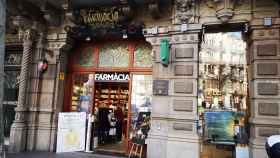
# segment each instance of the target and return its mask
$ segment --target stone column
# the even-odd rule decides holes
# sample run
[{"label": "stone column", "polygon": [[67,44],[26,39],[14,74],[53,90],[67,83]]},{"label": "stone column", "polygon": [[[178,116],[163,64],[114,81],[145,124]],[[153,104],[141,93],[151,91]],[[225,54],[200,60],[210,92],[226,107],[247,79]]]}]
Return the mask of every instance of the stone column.
[{"label": "stone column", "polygon": [[[173,27],[174,32],[165,34],[164,30],[169,30],[169,28],[159,28],[159,31],[163,31],[163,33],[161,34],[146,36],[146,40],[152,44],[154,57],[153,72],[154,85],[153,88],[154,95],[152,101],[152,116],[151,129],[147,141],[148,153],[148,158],[185,158],[186,156],[193,158],[199,158],[199,139],[196,128],[197,112],[197,98],[198,64],[198,49],[199,41],[198,34],[202,26],[195,24],[189,24],[189,33],[180,32],[180,27],[177,26]],[[163,39],[168,39],[170,44],[170,58],[169,65],[165,68],[160,62],[160,41]],[[160,90],[163,84],[168,84],[168,94],[164,95],[160,94],[165,90]]]},{"label": "stone column", "polygon": [[31,61],[32,57],[32,47],[33,43],[32,38],[32,34],[31,30],[26,30],[24,31],[20,31],[20,36],[22,36],[23,42],[23,54],[21,67],[20,78],[19,89],[18,104],[15,110],[16,112],[14,123],[12,124],[10,136],[10,150],[14,152],[17,152],[24,151],[26,147],[26,134],[27,130],[26,123],[26,114],[27,110],[26,103],[26,99],[27,95],[26,94],[28,82],[29,69],[29,65]]},{"label": "stone column", "polygon": [[[280,40],[279,13],[276,12],[278,7],[276,1],[256,1],[253,5],[255,12],[254,13],[254,17],[251,22],[250,38],[248,42],[248,63],[250,64],[249,69],[249,82],[251,109],[251,116],[250,121],[251,125],[250,134],[250,158],[266,158],[265,144],[266,138],[275,134],[280,134]],[[266,17],[274,17],[276,18],[266,19],[267,26],[264,26]],[[267,8],[270,12],[263,13]]]}]

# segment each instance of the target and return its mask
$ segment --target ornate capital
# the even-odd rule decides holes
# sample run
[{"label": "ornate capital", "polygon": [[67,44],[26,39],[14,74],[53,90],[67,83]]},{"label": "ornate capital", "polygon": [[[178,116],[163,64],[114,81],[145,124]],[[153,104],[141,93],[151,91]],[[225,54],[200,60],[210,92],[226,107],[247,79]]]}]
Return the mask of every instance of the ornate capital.
[{"label": "ornate capital", "polygon": [[36,31],[42,31],[43,27],[44,29],[43,25],[35,21],[31,21],[28,19],[22,16],[15,16],[17,17],[13,17],[13,25],[17,27],[16,28],[18,31],[18,37],[20,41],[33,41],[36,36]]},{"label": "ornate capital", "polygon": [[34,40],[34,39],[36,35],[35,31],[31,29],[20,29],[19,28],[18,33],[19,40],[24,41],[30,41]]},{"label": "ornate capital", "polygon": [[176,11],[176,15],[175,15],[178,20],[182,23],[189,23],[190,19],[194,16],[195,16],[195,10],[194,8],[195,4],[195,0],[177,0],[175,1]]},{"label": "ornate capital", "polygon": [[208,7],[212,8],[216,10],[216,16],[221,22],[226,23],[234,16],[234,9],[235,9],[237,5],[242,4],[242,1],[244,0],[207,0],[207,3]]}]

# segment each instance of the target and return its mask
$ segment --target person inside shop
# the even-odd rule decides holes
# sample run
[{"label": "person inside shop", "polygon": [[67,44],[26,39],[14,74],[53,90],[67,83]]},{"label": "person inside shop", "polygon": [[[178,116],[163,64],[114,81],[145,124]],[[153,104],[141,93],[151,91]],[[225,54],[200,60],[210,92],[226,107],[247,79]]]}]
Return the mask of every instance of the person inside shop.
[{"label": "person inside shop", "polygon": [[104,143],[108,142],[107,135],[108,137],[110,127],[110,123],[108,119],[109,112],[108,108],[104,107],[106,106],[102,104],[99,108],[98,113],[98,123],[99,129],[98,127],[99,142],[101,144],[106,144]]},{"label": "person inside shop", "polygon": [[114,140],[116,133],[116,119],[114,114],[113,109],[110,109],[109,111],[108,118],[110,125],[109,134],[110,138],[110,142],[112,142]]},{"label": "person inside shop", "polygon": [[123,124],[124,116],[121,104],[120,103],[117,107],[117,109],[115,111],[116,125],[116,129],[117,141],[121,141],[122,139],[122,128]]}]

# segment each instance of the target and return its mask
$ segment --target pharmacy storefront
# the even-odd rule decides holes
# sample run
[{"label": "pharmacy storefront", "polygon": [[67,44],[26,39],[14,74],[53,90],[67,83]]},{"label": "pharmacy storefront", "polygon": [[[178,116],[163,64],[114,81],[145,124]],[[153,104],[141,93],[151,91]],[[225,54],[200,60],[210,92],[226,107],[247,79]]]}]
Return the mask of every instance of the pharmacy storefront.
[{"label": "pharmacy storefront", "polygon": [[[142,40],[121,40],[117,41],[108,41],[97,43],[96,42],[83,44],[77,49],[73,53],[69,60],[69,73],[67,79],[67,86],[65,90],[64,112],[85,112],[91,116],[91,130],[87,130],[90,134],[91,139],[87,139],[89,148],[98,151],[102,151],[115,152],[125,154],[128,150],[131,139],[136,135],[142,123],[149,121],[151,107],[152,83],[151,67],[152,65],[151,46]],[[143,132],[143,136],[147,134]]]}]

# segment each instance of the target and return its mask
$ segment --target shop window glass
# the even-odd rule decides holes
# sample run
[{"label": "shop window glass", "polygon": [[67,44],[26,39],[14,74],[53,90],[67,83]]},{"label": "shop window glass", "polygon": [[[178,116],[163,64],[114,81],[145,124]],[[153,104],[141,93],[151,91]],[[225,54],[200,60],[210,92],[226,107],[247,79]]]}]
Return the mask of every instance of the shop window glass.
[{"label": "shop window glass", "polygon": [[89,67],[93,66],[95,59],[94,60],[93,49],[94,51],[93,47],[86,47],[82,49],[80,53],[79,51],[78,57],[75,64],[76,64],[83,67]]},{"label": "shop window glass", "polygon": [[136,47],[134,54],[134,67],[151,67],[152,65],[152,57],[151,53],[152,51],[151,47],[147,44],[143,44],[145,45],[140,45]]},{"label": "shop window glass", "polygon": [[[245,143],[248,141],[248,136],[246,132],[247,128],[248,112],[248,108],[246,104],[247,94],[247,74],[245,57],[246,53],[246,44],[241,37],[241,32],[230,32],[226,33],[209,33],[204,36],[205,42],[202,43],[200,54],[199,76],[198,103],[198,110],[201,120],[205,122],[202,125],[201,136],[209,142],[214,143],[228,144],[229,143],[234,144],[235,141]],[[236,130],[240,131],[237,136]]]},{"label": "shop window glass", "polygon": [[149,129],[150,121],[151,104],[152,98],[152,76],[150,75],[133,75],[132,79],[132,83],[131,104],[131,122],[130,133],[129,138],[133,140],[133,139],[138,138],[140,138],[136,140],[143,142],[147,135]]},{"label": "shop window glass", "polygon": [[72,89],[71,106],[70,111],[86,112],[90,112],[90,110],[92,103],[92,95],[94,83],[94,74],[75,74],[74,77],[74,83]]},{"label": "shop window glass", "polygon": [[126,44],[114,43],[112,44],[107,44],[103,47],[100,49],[99,56],[99,67],[128,67],[129,63],[129,54],[128,45]]}]

